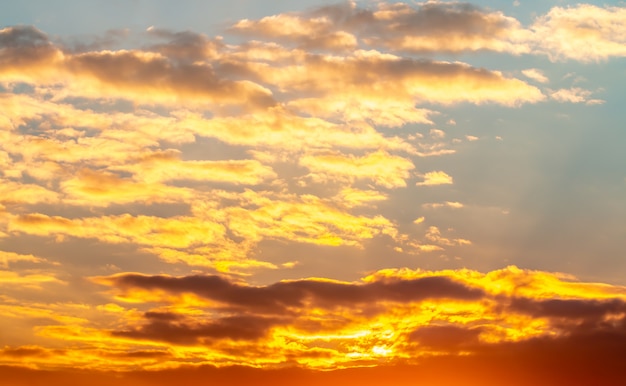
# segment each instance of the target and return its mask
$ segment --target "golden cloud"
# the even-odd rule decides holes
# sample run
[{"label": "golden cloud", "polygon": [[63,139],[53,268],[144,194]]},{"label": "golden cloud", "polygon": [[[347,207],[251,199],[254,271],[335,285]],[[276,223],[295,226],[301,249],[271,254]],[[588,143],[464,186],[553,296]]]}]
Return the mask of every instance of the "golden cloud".
[{"label": "golden cloud", "polygon": [[116,169],[134,173],[136,178],[151,183],[158,182],[187,180],[194,181],[213,181],[240,184],[255,185],[269,179],[276,178],[276,174],[268,167],[255,160],[196,161],[182,161],[173,154],[150,154],[135,164],[117,167]]},{"label": "golden cloud", "polygon": [[8,269],[11,263],[20,261],[21,262],[40,263],[46,261],[45,259],[35,256],[31,254],[20,254],[12,252],[0,251],[0,268]]},{"label": "golden cloud", "polygon": [[[253,286],[221,276],[209,275],[176,276],[127,273],[91,278],[95,283],[108,287],[118,301],[95,307],[78,304],[56,304],[51,309],[40,304],[0,306],[6,317],[22,319],[39,318],[36,334],[47,342],[56,341],[81,343],[72,349],[57,349],[44,345],[5,346],[0,355],[1,363],[18,365],[23,360],[31,361],[32,367],[130,370],[137,367],[155,370],[180,367],[190,360],[206,364],[263,366],[268,367],[290,363],[298,367],[332,369],[380,363],[396,365],[427,361],[433,358],[479,358],[487,352],[516,352],[529,346],[546,344],[567,345],[571,353],[581,354],[595,349],[608,348],[600,337],[607,333],[621,343],[626,338],[620,328],[626,308],[626,291],[623,287],[581,282],[563,274],[507,268],[485,273],[469,270],[430,271],[403,269],[381,270],[354,282],[310,278]],[[126,302],[136,308],[120,307],[119,302]],[[90,315],[88,319],[70,315]]]},{"label": "golden cloud", "polygon": [[64,202],[76,205],[89,206],[108,206],[115,203],[128,203],[139,202],[149,204],[157,202],[186,202],[195,195],[188,189],[174,187],[156,183],[143,183],[121,178],[111,173],[94,171],[87,169],[83,169],[74,177],[61,182],[61,189],[68,196]]},{"label": "golden cloud", "polygon": [[431,171],[433,172],[428,172],[423,175],[424,181],[418,183],[415,185],[421,186],[425,186],[444,185],[453,183],[453,178],[446,173],[442,171]]},{"label": "golden cloud", "polygon": [[352,182],[363,179],[370,180],[377,185],[389,188],[393,188],[406,186],[405,180],[410,177],[410,172],[414,167],[413,163],[409,160],[405,158],[394,156],[382,151],[369,153],[361,157],[347,156],[337,153],[333,153],[306,155],[299,159],[300,164],[310,170],[310,175],[314,180],[340,178]]},{"label": "golden cloud", "polygon": [[[215,355],[222,355],[235,349],[242,361],[258,364],[258,353],[270,355],[264,359],[271,362],[293,355],[301,365],[316,367],[352,366],[383,358],[393,363],[403,359],[464,352],[468,355],[478,355],[482,350],[504,344],[517,344],[550,337],[566,337],[576,332],[580,322],[595,323],[622,318],[626,302],[624,288],[577,282],[558,274],[520,270],[516,266],[484,274],[468,270],[455,271],[385,270],[377,272],[357,282],[344,282],[315,279],[304,279],[254,287],[230,281],[218,276],[197,276],[177,277],[162,275],[123,274],[94,278],[96,282],[122,291],[124,298],[134,302],[147,298],[165,305],[177,306],[178,311],[168,308],[147,312],[141,320],[132,322],[128,327],[113,333],[115,337],[148,342],[166,342],[175,346],[192,348],[210,343]],[[205,313],[183,311],[198,310],[197,306],[213,309],[213,316],[207,318]],[[311,350],[324,350],[325,356],[315,359],[310,356]],[[261,347],[273,347],[273,354]],[[246,355],[244,350],[252,350],[253,354]],[[204,299],[205,303],[199,302],[193,298]]]}]

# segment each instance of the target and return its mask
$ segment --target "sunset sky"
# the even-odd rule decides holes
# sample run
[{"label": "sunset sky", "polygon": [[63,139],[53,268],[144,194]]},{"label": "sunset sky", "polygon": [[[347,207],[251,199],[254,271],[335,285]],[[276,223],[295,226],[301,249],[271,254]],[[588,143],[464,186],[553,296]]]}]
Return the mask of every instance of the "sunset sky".
[{"label": "sunset sky", "polygon": [[0,384],[8,386],[47,385],[405,385],[623,385],[626,379],[626,71],[626,2],[508,1],[419,1],[230,0],[225,2],[194,0],[66,1],[3,1],[0,16]]}]

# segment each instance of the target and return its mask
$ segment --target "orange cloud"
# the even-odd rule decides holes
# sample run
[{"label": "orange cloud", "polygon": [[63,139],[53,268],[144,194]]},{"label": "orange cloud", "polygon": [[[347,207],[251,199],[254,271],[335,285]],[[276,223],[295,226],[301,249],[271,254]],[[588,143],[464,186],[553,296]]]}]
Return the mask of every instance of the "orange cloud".
[{"label": "orange cloud", "polygon": [[34,256],[31,254],[25,255],[12,252],[0,251],[0,268],[8,269],[11,263],[21,261],[19,262],[23,262],[38,263],[45,262],[45,259],[38,257]]},{"label": "orange cloud", "polygon": [[0,270],[0,286],[13,287],[24,287],[34,289],[41,289],[43,283],[49,283],[64,284],[64,282],[53,275],[36,273],[20,275],[19,272]]}]

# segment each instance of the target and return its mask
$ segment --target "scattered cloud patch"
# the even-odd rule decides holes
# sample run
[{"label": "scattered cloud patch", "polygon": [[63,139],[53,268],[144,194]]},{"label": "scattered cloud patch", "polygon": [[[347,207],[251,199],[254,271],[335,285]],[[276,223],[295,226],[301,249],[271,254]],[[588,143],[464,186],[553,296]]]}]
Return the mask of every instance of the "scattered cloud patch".
[{"label": "scattered cloud patch", "polygon": [[433,171],[425,173],[423,176],[424,181],[418,183],[415,185],[422,186],[427,186],[442,185],[453,184],[453,178],[446,173],[442,171]]}]

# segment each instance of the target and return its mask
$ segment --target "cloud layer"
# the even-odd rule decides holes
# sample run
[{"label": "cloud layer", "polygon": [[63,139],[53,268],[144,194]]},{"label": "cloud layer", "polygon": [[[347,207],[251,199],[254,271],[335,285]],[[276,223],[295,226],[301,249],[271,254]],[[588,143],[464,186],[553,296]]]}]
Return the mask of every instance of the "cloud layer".
[{"label": "cloud layer", "polygon": [[[582,281],[566,274],[509,267],[509,254],[531,252],[514,264],[542,267],[534,253],[549,243],[518,247],[499,231],[502,224],[515,224],[508,229],[541,229],[525,209],[536,198],[521,185],[535,177],[509,169],[501,161],[510,156],[527,165],[536,161],[519,155],[541,143],[543,136],[519,142],[519,129],[530,123],[526,116],[567,121],[568,114],[545,112],[553,105],[565,112],[603,107],[603,89],[575,73],[559,73],[554,67],[573,63],[588,68],[626,56],[626,15],[621,7],[588,5],[555,7],[525,23],[502,12],[463,3],[430,1],[422,3],[344,3],[235,21],[222,29],[224,37],[153,27],[143,31],[111,31],[97,38],[62,37],[26,24],[0,28],[0,328],[0,372],[16,379],[14,385],[42,384],[43,375],[80,384],[89,376],[95,383],[154,384],[210,377],[235,385],[252,376],[260,384],[346,383],[350,379],[379,384],[393,373],[397,384],[434,383],[500,384],[503,376],[517,373],[520,385],[542,383],[577,384],[605,371],[607,386],[622,374],[617,359],[626,355],[626,290],[620,286]],[[560,144],[550,143],[550,173],[568,159]],[[570,192],[594,196],[599,184]],[[576,137],[575,122],[566,134],[586,145],[588,137]],[[620,197],[622,186],[611,180],[611,191]],[[487,147],[502,158],[487,160]],[[505,138],[513,137],[511,147],[500,147]],[[497,128],[484,129],[485,122],[497,122]],[[593,222],[583,222],[587,238]],[[623,206],[611,207],[617,218]]]}]

